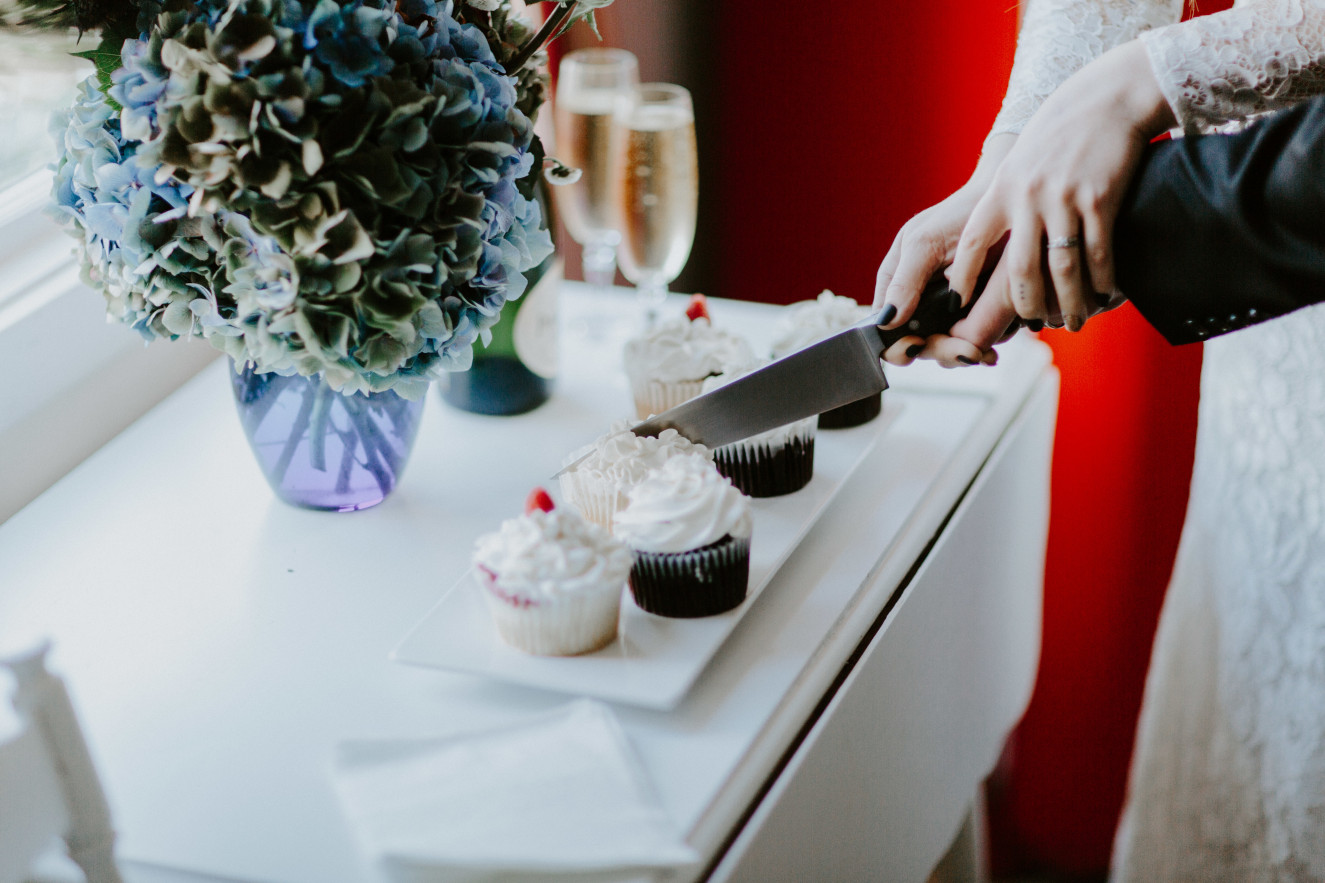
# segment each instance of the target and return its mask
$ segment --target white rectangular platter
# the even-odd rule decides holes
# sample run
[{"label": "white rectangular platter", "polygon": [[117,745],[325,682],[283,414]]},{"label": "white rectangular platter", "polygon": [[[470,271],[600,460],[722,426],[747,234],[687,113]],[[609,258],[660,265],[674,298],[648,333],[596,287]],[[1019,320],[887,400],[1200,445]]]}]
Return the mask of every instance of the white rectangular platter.
[{"label": "white rectangular platter", "polygon": [[619,638],[598,652],[572,657],[536,657],[514,649],[500,640],[471,571],[463,575],[391,653],[394,662],[474,674],[527,686],[661,710],[674,708],[844,484],[900,413],[901,404],[885,396],[884,412],[868,424],[850,429],[817,433],[813,479],[804,488],[786,496],[752,500],[753,524],[749,589],[746,600],[731,612],[700,619],[671,619],[644,612],[634,602],[628,589],[624,589]]}]

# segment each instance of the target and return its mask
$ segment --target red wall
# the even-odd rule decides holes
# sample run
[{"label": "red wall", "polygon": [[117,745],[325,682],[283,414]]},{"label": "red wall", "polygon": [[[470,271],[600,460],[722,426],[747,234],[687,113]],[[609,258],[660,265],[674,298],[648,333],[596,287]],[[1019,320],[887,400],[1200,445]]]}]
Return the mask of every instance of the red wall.
[{"label": "red wall", "polygon": [[1015,38],[1015,3],[960,0],[882,3],[872,0],[846,0],[825,4],[724,0],[714,4],[719,43],[712,67],[721,101],[716,189],[721,257],[713,294],[780,303],[810,298],[826,287],[868,303],[872,297],[875,272],[898,227],[916,211],[944,197],[966,180],[1005,90]]}]

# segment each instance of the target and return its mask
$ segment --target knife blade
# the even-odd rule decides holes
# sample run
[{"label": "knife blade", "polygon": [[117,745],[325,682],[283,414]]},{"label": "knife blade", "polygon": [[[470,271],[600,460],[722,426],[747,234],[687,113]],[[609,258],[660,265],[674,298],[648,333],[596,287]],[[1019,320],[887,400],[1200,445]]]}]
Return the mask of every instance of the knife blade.
[{"label": "knife blade", "polygon": [[[632,427],[636,436],[656,436],[671,427],[691,441],[715,448],[800,420],[885,390],[888,386],[881,360],[883,352],[902,337],[913,335],[924,337],[946,331],[969,312],[975,298],[963,308],[959,294],[948,289],[945,278],[938,276],[926,287],[912,317],[903,325],[889,330],[878,326],[881,311],[854,326],[772,362],[721,387],[698,396]],[[561,469],[554,478],[571,469],[588,456],[587,452]]]},{"label": "knife blade", "polygon": [[882,391],[888,387],[881,360],[882,352],[905,335],[925,336],[947,330],[969,311],[941,277],[925,291],[916,311],[906,324],[892,330],[878,327],[879,313],[848,329],[788,355],[742,377],[633,426],[634,434],[654,436],[671,427],[687,438],[713,449],[820,413]]}]

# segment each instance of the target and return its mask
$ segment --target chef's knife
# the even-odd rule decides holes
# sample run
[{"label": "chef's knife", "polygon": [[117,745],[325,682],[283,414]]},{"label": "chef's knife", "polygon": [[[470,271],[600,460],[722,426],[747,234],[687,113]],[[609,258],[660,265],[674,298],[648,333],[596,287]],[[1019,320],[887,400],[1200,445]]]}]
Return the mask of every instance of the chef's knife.
[{"label": "chef's knife", "polygon": [[879,313],[850,328],[786,356],[714,390],[694,398],[634,426],[631,431],[640,436],[654,436],[671,427],[693,442],[716,448],[884,391],[888,386],[881,362],[882,353],[900,338],[911,335],[924,337],[946,331],[969,312],[970,304],[963,308],[958,294],[949,290],[941,275],[925,289],[916,310],[908,322],[892,330],[878,327]]},{"label": "chef's knife", "polygon": [[[888,387],[881,363],[881,354],[900,338],[912,335],[923,337],[946,331],[967,314],[975,298],[963,308],[959,295],[949,290],[943,277],[938,275],[926,288],[912,317],[904,325],[889,330],[877,326],[881,311],[853,327],[786,356],[718,388],[631,427],[636,436],[656,436],[671,427],[693,442],[716,448],[883,391]],[[562,468],[554,478],[578,465],[588,452]]]}]

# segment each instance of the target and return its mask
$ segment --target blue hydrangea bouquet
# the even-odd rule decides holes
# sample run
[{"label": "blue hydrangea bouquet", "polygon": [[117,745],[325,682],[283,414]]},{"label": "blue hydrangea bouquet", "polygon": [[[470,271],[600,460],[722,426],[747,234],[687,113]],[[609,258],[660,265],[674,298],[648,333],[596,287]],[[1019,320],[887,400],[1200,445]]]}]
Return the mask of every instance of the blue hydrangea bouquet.
[{"label": "blue hydrangea bouquet", "polygon": [[[473,341],[495,321],[505,300],[522,292],[522,272],[538,264],[552,247],[532,194],[533,169],[543,158],[532,122],[547,91],[542,65],[528,66],[537,35],[500,0],[142,0],[121,3],[79,27],[102,29],[101,46],[85,54],[98,65],[57,133],[56,200],[77,237],[87,280],[105,294],[109,312],[148,338],[203,337],[236,360],[282,374],[323,375],[334,389],[399,392],[413,399],[440,372],[468,367]],[[581,0],[561,6],[563,24],[611,0]]]},{"label": "blue hydrangea bouquet", "polygon": [[[553,10],[538,30],[500,0],[23,0],[31,22],[100,31],[100,45],[83,53],[96,66],[67,115],[56,123],[55,201],[78,247],[86,281],[104,294],[109,314],[149,339],[201,337],[230,356],[241,374],[320,378],[327,389],[344,394],[389,392],[419,401],[432,378],[470,365],[473,344],[497,319],[505,302],[522,294],[525,273],[553,249],[533,191],[544,157],[533,123],[547,91],[545,40],[612,0],[542,0]],[[377,434],[365,426],[341,453],[340,472],[349,457],[372,464]],[[312,401],[305,414],[328,419],[328,405]]]}]

